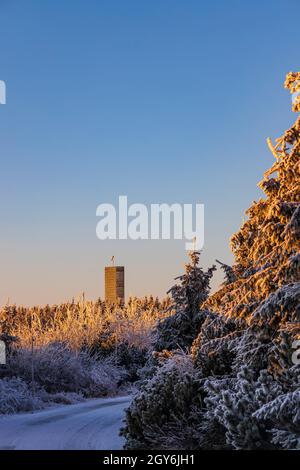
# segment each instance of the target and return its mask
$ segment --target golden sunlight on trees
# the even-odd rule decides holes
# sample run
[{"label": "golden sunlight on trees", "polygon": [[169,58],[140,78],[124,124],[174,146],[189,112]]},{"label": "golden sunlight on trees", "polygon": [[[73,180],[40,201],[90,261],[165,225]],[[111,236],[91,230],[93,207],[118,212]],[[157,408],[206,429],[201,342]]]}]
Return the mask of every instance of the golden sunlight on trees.
[{"label": "golden sunlight on trees", "polygon": [[[268,144],[275,160],[259,185],[266,195],[246,210],[248,218],[237,233],[231,237],[231,247],[236,260],[232,268],[223,264],[226,280],[220,290],[205,299],[198,309],[198,322],[193,333],[194,340],[190,349],[174,348],[172,341],[174,326],[185,334],[188,317],[175,296],[175,315],[161,321],[157,329],[157,335],[160,341],[155,344],[164,353],[153,352],[154,359],[158,358],[150,379],[145,380],[127,413],[126,425],[122,431],[127,440],[127,449],[300,449],[300,382],[299,349],[295,351],[300,339],[300,116],[293,125],[274,144],[268,138]],[[287,74],[285,85],[293,95],[293,111],[299,112],[300,72]],[[191,291],[196,279],[189,278],[187,270],[185,277],[179,279],[190,279],[184,291]],[[197,274],[199,283],[204,273],[199,269]],[[182,282],[180,289],[173,292],[181,292],[184,286]],[[165,331],[168,326],[170,335]]]}]

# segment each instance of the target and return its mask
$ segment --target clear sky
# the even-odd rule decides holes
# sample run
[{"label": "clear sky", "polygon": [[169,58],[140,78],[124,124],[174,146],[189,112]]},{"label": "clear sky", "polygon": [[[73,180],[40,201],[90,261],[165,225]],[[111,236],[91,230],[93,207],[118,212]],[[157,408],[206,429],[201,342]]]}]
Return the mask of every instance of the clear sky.
[{"label": "clear sky", "polygon": [[[96,206],[103,202],[116,203],[120,194],[128,195],[129,203],[205,203],[205,244],[202,261],[206,267],[217,259],[232,263],[228,239],[240,226],[244,211],[260,194],[256,184],[274,160],[266,145],[266,137],[278,137],[294,120],[289,93],[282,88],[286,72],[300,69],[299,38],[300,0],[225,0],[206,1],[151,0],[0,0],[0,78],[7,84],[7,105],[0,105],[0,304],[9,301],[25,304],[61,302],[84,291],[91,299],[103,294],[103,269],[113,253],[118,264],[126,265],[126,294],[142,295],[151,293],[162,296],[182,270],[186,255],[183,241],[99,241],[96,237]],[[215,289],[222,277],[219,272],[212,283]]]}]

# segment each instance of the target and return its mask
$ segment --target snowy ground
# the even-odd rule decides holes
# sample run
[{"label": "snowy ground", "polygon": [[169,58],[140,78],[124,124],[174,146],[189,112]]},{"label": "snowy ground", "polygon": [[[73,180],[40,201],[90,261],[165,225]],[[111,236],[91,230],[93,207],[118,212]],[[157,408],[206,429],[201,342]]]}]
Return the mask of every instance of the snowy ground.
[{"label": "snowy ground", "polygon": [[88,450],[105,450],[122,449],[123,441],[118,434],[121,426],[125,408],[129,405],[131,396],[113,398],[89,400],[80,404],[57,407],[38,412],[14,415],[8,415],[0,417],[0,449],[14,449],[19,450],[23,449],[36,450],[50,449],[55,450],[71,449]]}]

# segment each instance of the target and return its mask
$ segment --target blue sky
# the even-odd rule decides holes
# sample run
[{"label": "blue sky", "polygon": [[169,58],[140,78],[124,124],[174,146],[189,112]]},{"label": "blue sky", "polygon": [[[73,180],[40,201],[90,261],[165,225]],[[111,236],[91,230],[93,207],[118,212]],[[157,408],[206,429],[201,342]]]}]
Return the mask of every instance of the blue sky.
[{"label": "blue sky", "polygon": [[[205,244],[202,260],[204,267],[213,263],[215,258],[230,262],[229,237],[240,226],[244,211],[260,194],[256,184],[274,160],[266,145],[266,137],[277,138],[294,120],[289,94],[283,87],[285,73],[299,69],[299,21],[300,5],[298,0],[228,1],[180,1],[48,0],[0,0],[0,78],[7,84],[7,104],[0,106],[0,221],[0,303],[10,301],[24,304],[60,302],[85,291],[88,297],[95,298],[103,293],[103,268],[113,253],[118,263],[126,266],[127,294],[163,294],[181,271],[186,260],[184,241],[98,241],[95,234],[97,205],[103,202],[116,203],[119,194],[127,194],[130,203],[205,203]],[[213,288],[221,281],[222,273],[216,273]]]}]

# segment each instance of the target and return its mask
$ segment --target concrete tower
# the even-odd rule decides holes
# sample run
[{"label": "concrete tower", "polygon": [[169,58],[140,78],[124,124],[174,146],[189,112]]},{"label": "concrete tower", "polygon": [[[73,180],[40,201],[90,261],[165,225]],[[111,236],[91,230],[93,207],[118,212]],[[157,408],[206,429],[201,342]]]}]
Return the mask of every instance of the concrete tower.
[{"label": "concrete tower", "polygon": [[125,297],[125,289],[124,285],[125,275],[125,271],[123,266],[111,266],[109,267],[105,267],[105,300],[109,302],[115,303],[119,301],[124,303]]}]

